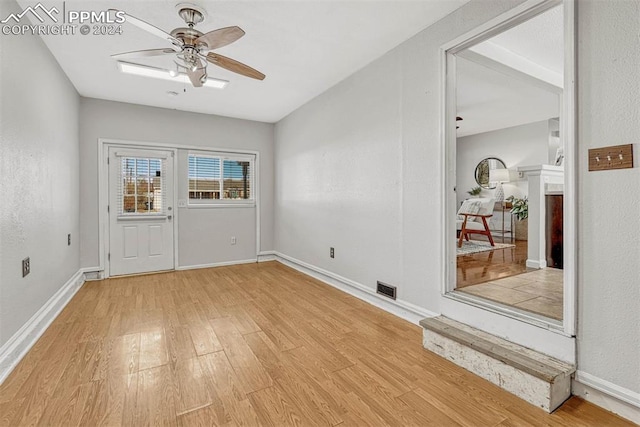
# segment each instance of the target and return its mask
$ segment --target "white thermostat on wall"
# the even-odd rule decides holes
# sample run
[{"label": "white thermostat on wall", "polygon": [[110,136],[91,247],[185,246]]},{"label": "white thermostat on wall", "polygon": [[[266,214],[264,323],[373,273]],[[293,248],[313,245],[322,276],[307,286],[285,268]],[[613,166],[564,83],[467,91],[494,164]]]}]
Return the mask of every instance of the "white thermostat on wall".
[{"label": "white thermostat on wall", "polygon": [[179,199],[178,202],[178,208],[186,208],[187,206],[187,200],[185,199]]}]

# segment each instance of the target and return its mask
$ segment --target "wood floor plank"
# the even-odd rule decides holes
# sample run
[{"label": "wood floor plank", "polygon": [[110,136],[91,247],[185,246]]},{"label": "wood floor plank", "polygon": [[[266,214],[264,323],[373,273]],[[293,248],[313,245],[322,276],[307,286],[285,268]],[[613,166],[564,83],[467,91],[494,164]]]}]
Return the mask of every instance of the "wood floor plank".
[{"label": "wood floor plank", "polygon": [[222,345],[209,321],[201,323],[189,325],[188,329],[194,345],[195,351],[198,356],[223,350]]},{"label": "wood floor plank", "polygon": [[211,415],[215,413],[218,421],[216,424],[222,425],[232,423],[242,426],[252,426],[259,425],[258,417],[247,396],[242,387],[241,381],[237,376],[228,359],[224,351],[199,356],[202,365],[206,370],[206,374],[208,377],[209,393],[214,403],[209,407],[215,412],[208,413]]},{"label": "wood floor plank", "polygon": [[212,319],[210,322],[223,347],[231,365],[242,383],[244,391],[248,393],[272,386],[273,382],[271,378],[261,364],[259,360],[253,353],[241,334],[229,318]]},{"label": "wood floor plank", "polygon": [[557,426],[631,426],[629,422],[574,397],[550,415],[477,376],[422,348],[422,329],[282,264],[271,262],[112,279],[86,283],[0,387],[0,426],[44,425],[53,426],[123,426],[166,425],[199,426],[321,425],[332,426]]},{"label": "wood floor plank", "polygon": [[199,358],[195,357],[194,358],[183,360],[178,360],[172,370],[173,379],[174,399],[176,407],[176,414],[179,416],[210,405],[213,403],[208,391],[208,387],[206,383],[208,379],[204,374]]},{"label": "wood floor plank", "polygon": [[21,410],[24,399],[18,399],[20,400],[0,402],[0,427],[11,427],[13,420],[16,416],[17,412]]},{"label": "wood floor plank", "polygon": [[190,359],[198,355],[194,344],[191,333],[189,328],[181,325],[165,324],[165,328],[164,328],[168,354],[168,357],[173,367],[179,361]]},{"label": "wood floor plank", "polygon": [[168,364],[168,355],[164,328],[157,328],[140,333],[140,346],[139,369],[143,370]]},{"label": "wood floor plank", "polygon": [[173,392],[172,376],[168,365],[165,365],[139,371],[137,381],[137,390],[134,410],[133,425],[140,426],[170,426],[177,425],[177,417]]},{"label": "wood floor plank", "polygon": [[291,398],[280,391],[278,386],[271,386],[249,394],[249,398],[258,416],[261,425],[277,427],[278,426],[298,426],[310,424],[313,421],[302,416],[300,409],[295,407]]}]

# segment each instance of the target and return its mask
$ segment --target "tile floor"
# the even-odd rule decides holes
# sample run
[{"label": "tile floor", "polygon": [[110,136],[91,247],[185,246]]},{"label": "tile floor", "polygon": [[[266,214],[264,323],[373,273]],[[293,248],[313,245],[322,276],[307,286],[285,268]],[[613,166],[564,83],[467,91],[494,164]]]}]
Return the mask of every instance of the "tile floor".
[{"label": "tile floor", "polygon": [[559,269],[546,268],[480,284],[459,288],[458,291],[467,293],[532,312],[558,320],[562,320],[563,308],[563,271]]}]

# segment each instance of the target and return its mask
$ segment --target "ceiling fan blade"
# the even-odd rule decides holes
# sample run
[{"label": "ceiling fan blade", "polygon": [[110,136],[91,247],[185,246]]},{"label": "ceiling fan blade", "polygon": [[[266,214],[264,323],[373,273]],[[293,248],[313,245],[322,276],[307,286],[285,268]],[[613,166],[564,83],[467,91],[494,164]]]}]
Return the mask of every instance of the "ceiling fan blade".
[{"label": "ceiling fan blade", "polygon": [[154,49],[135,51],[117,54],[111,55],[111,57],[117,60],[124,60],[145,57],[150,57],[176,53],[177,52],[170,48],[163,48],[161,49]]},{"label": "ceiling fan blade", "polygon": [[202,87],[204,78],[206,78],[206,69],[201,61],[198,57],[198,68],[195,70],[191,69],[187,69],[187,75],[191,82],[194,87]]},{"label": "ceiling fan blade", "polygon": [[181,42],[169,34],[153,25],[117,9],[109,9],[109,11],[120,12],[125,16],[127,22],[140,28],[158,37],[162,38],[180,46]]},{"label": "ceiling fan blade", "polygon": [[232,26],[211,31],[202,35],[196,40],[196,44],[201,43],[207,44],[208,50],[220,48],[236,41],[246,34],[240,27]]},{"label": "ceiling fan blade", "polygon": [[216,53],[209,52],[206,57],[209,62],[220,67],[239,74],[252,78],[259,80],[263,80],[266,76],[262,73],[240,62]]}]

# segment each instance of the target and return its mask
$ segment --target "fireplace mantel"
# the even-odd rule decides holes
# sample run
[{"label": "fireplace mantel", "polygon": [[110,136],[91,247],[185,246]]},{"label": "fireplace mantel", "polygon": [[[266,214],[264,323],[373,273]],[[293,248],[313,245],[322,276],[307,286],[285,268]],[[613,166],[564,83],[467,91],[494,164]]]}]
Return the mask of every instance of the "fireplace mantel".
[{"label": "fireplace mantel", "polygon": [[528,225],[528,252],[526,266],[530,268],[543,268],[547,267],[546,255],[546,233],[547,229],[545,208],[546,210],[545,196],[547,193],[560,194],[564,181],[564,171],[562,166],[544,165],[534,165],[530,166],[520,166],[516,170],[528,179],[528,198],[529,202],[528,211],[529,216]]}]

